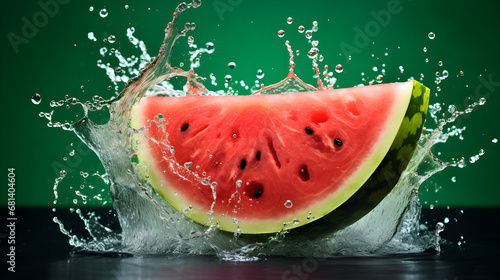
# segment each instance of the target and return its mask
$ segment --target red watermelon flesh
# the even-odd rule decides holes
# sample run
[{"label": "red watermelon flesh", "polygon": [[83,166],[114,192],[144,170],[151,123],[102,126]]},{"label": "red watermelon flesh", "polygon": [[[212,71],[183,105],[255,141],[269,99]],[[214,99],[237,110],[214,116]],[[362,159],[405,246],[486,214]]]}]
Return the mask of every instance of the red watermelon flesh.
[{"label": "red watermelon flesh", "polygon": [[399,130],[412,96],[413,81],[402,83],[354,87],[349,89],[331,89],[319,91],[247,96],[203,96],[189,95],[182,97],[148,96],[143,98],[132,109],[130,125],[137,130],[133,137],[133,149],[139,159],[138,169],[143,176],[169,204],[196,222],[207,225],[214,225],[223,230],[246,233],[268,233],[296,227],[309,223],[331,212],[351,197],[373,173],[388,152]]}]

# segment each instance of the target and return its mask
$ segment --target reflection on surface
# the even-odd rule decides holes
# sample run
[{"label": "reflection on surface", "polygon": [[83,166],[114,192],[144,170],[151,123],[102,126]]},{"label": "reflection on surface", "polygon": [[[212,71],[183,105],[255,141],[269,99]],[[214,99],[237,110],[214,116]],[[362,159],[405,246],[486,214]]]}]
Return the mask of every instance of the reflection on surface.
[{"label": "reflection on surface", "polygon": [[56,262],[50,267],[51,273],[51,278],[72,279],[215,279],[340,279],[354,278],[359,279],[410,279],[457,279],[468,278],[481,279],[488,278],[498,274],[494,264],[500,260],[498,257],[487,260],[469,259],[455,259],[451,256],[445,257],[435,253],[424,253],[412,255],[401,255],[381,257],[331,258],[327,259],[305,258],[273,258],[251,262],[227,262],[221,261],[216,257],[183,257],[153,256],[125,257],[94,255],[75,255],[67,260]]}]

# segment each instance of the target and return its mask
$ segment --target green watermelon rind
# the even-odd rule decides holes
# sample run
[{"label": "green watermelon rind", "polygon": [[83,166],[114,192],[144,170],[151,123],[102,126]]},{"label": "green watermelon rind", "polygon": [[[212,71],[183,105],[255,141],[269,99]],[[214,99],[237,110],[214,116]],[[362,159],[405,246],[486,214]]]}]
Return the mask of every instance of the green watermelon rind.
[{"label": "green watermelon rind", "polygon": [[[392,162],[394,157],[398,155],[406,142],[399,143],[402,137],[412,132],[420,132],[423,126],[428,103],[428,90],[418,82],[397,83],[401,88],[397,96],[398,100],[394,100],[392,108],[388,108],[392,113],[392,118],[388,119],[384,131],[374,143],[371,154],[364,163],[350,177],[343,186],[320,203],[313,206],[307,211],[299,213],[293,213],[277,221],[273,220],[262,221],[257,218],[252,222],[247,221],[236,224],[231,217],[211,217],[206,210],[199,209],[194,206],[188,211],[183,211],[190,205],[189,198],[184,198],[168,193],[168,186],[164,186],[157,174],[161,174],[161,170],[155,170],[155,164],[149,161],[155,157],[149,155],[147,149],[140,148],[140,143],[147,141],[141,133],[135,133],[132,137],[133,148],[139,159],[138,172],[143,178],[147,178],[148,183],[175,209],[184,213],[187,217],[200,224],[208,226],[215,226],[224,231],[235,232],[239,229],[243,234],[262,234],[278,232],[302,226],[311,223],[319,227],[332,228],[341,227],[358,219],[374,207],[381,199],[376,202],[364,195],[354,195],[359,191],[363,193],[373,192],[378,193],[378,189],[368,187],[381,171],[380,166],[388,167],[382,163],[386,161]],[[141,113],[134,110],[135,106],[132,110],[130,124],[134,129],[142,126],[139,117],[133,118]],[[418,110],[423,115],[422,122],[407,120],[408,112]],[[401,157],[407,159],[409,150],[413,153],[418,141],[409,136],[403,139],[409,138],[411,148],[406,148],[405,156]],[[390,168],[386,172],[396,173],[396,183],[403,169],[394,171]],[[352,209],[346,212],[343,205],[350,205]],[[383,198],[389,192],[383,191],[378,197]],[[344,222],[336,221],[340,217]],[[370,202],[363,206],[365,200]],[[356,210],[357,204],[361,207]]]}]

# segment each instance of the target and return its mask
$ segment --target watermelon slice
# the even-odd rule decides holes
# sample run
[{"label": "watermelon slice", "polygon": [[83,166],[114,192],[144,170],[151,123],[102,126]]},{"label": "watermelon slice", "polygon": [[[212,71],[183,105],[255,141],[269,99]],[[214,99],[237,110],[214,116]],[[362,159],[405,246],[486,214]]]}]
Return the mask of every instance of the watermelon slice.
[{"label": "watermelon slice", "polygon": [[133,106],[130,116],[130,125],[135,131],[132,137],[132,148],[137,157],[139,174],[173,207],[197,223],[218,228],[225,231],[252,234],[273,233],[310,224],[326,230],[343,227],[356,221],[378,204],[393,188],[410,160],[417,145],[426,116],[430,90],[414,80],[402,83],[363,86],[346,89],[330,89],[317,91],[243,96],[206,96],[188,95],[183,97],[145,96]]}]

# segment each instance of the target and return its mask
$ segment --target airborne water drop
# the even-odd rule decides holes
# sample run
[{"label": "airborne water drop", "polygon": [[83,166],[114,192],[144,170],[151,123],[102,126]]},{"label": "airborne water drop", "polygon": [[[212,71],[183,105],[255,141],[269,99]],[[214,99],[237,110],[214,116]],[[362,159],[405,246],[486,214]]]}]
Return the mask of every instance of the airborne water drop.
[{"label": "airborne water drop", "polygon": [[259,69],[258,71],[257,69],[257,72],[256,76],[258,79],[262,79],[264,77],[264,73],[263,70]]},{"label": "airborne water drop", "polygon": [[338,73],[342,73],[344,69],[342,65],[341,64],[337,64],[335,68],[335,71]]},{"label": "airborne water drop", "polygon": [[100,10],[99,15],[103,18],[107,17],[108,16],[108,12],[107,9],[104,8]]},{"label": "airborne water drop", "polygon": [[31,97],[31,99],[32,103],[36,105],[40,104],[41,100],[41,98],[40,94],[36,93]]}]

